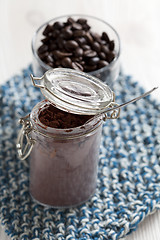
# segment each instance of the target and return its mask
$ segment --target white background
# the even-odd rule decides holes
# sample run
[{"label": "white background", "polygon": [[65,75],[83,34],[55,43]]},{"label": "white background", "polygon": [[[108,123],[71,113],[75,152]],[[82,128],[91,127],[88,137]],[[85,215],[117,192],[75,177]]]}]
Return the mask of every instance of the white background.
[{"label": "white background", "polygon": [[[0,0],[0,84],[3,83],[15,74],[20,73],[21,69],[25,68],[32,62],[31,41],[34,32],[43,22],[58,16],[75,13],[92,15],[103,19],[108,22],[118,31],[121,40],[122,50],[121,60],[125,73],[133,76],[136,81],[147,90],[159,85],[159,89],[151,95],[160,102],[160,17],[160,0],[154,0],[89,0],[18,0]],[[156,212],[155,214],[146,218],[143,223],[141,223],[137,231],[133,233],[126,238],[128,240],[160,240],[160,234],[159,226],[160,220],[160,213]],[[4,233],[4,229],[0,229],[0,240],[4,240],[8,239]]]}]

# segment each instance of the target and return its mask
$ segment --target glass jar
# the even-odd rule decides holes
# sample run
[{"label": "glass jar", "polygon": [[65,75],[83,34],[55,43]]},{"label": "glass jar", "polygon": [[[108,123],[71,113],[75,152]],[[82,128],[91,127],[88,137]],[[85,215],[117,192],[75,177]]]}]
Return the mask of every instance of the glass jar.
[{"label": "glass jar", "polygon": [[[72,14],[72,15],[61,16],[50,20],[50,21],[46,22],[38,28],[36,32],[34,34],[31,45],[33,57],[32,65],[34,74],[39,77],[43,75],[46,71],[50,69],[51,67],[43,61],[41,60],[37,53],[38,48],[41,46],[42,42],[42,38],[44,38],[43,33],[43,32],[47,25],[53,25],[56,21],[62,22],[66,22],[69,17],[74,19],[75,20],[79,19],[80,18],[85,18],[90,26],[92,31],[100,35],[103,33],[101,32],[106,32],[109,37],[109,39],[114,41],[114,45],[115,57],[107,66],[104,66],[97,70],[92,70],[88,73],[98,78],[104,82],[109,86],[110,86],[111,88],[115,81],[118,77],[120,69],[120,58],[121,52],[120,39],[118,34],[116,30],[108,23],[103,20],[96,17],[85,15]],[[47,56],[48,55],[50,54],[46,52]],[[64,51],[64,49],[61,50]]]},{"label": "glass jar", "polygon": [[35,141],[35,143],[30,156],[30,191],[32,196],[40,202],[49,205],[56,207],[74,206],[87,200],[94,192],[96,187],[97,171],[99,147],[101,138],[102,118],[95,119],[84,125],[73,129],[57,129],[49,127],[46,128],[39,120],[39,112],[50,104],[48,101],[42,101],[35,106],[32,111],[30,117],[31,123],[34,129],[32,132],[32,137]]},{"label": "glass jar", "polygon": [[[24,159],[30,155],[30,193],[39,203],[55,207],[67,207],[79,205],[89,199],[96,190],[98,160],[99,150],[101,139],[101,131],[104,118],[117,118],[119,114],[112,114],[109,116],[105,114],[105,110],[116,105],[114,102],[114,95],[110,88],[97,79],[87,74],[69,69],[56,69],[47,71],[42,78],[36,78],[32,77],[33,85],[40,87],[43,94],[47,99],[43,100],[34,107],[29,115],[20,120],[23,126],[19,134],[18,139],[17,147],[20,158]],[[57,128],[49,127],[42,123],[39,118],[41,112],[49,106],[51,104],[64,111],[76,114],[81,118],[82,114],[91,115],[88,121],[82,125],[75,127],[61,129]],[[26,145],[22,146],[26,139]]]}]

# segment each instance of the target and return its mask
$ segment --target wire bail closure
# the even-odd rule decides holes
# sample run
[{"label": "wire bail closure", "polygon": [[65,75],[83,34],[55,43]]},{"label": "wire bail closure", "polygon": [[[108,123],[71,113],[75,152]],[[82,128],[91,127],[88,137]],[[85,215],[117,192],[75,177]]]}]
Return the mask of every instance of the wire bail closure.
[{"label": "wire bail closure", "polygon": [[119,118],[120,114],[120,110],[122,109],[118,108],[115,108],[119,106],[120,105],[115,102],[112,102],[109,106],[110,111],[106,112],[108,111],[104,112],[103,121],[106,121],[108,119],[115,119]]},{"label": "wire bail closure", "polygon": [[22,127],[18,135],[17,142],[16,146],[19,158],[22,160],[24,160],[29,156],[36,141],[35,140],[31,138],[30,134],[32,131],[33,129],[30,120],[28,119],[30,115],[28,115],[19,119],[20,124],[22,124]]}]

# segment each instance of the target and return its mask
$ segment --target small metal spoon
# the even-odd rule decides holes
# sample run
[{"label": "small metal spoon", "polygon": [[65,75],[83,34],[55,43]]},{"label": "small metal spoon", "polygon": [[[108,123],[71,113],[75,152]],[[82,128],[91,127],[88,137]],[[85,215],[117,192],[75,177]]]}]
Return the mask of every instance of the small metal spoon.
[{"label": "small metal spoon", "polygon": [[138,97],[135,98],[129,101],[122,104],[118,105],[115,107],[107,109],[105,109],[100,113],[96,115],[92,118],[87,121],[86,123],[87,123],[98,117],[111,111],[113,111],[121,108],[122,107],[123,107],[129,104],[139,100],[147,96],[157,89],[159,87],[154,87],[154,88],[146,92]]},{"label": "small metal spoon", "polygon": [[154,87],[154,88],[147,92],[141,95],[140,96],[133,99],[120,105],[116,106],[116,107],[105,110],[103,111],[106,113],[110,111],[118,109],[127,105],[136,101],[141,100],[139,99],[143,98],[147,96],[158,88],[159,87]]}]

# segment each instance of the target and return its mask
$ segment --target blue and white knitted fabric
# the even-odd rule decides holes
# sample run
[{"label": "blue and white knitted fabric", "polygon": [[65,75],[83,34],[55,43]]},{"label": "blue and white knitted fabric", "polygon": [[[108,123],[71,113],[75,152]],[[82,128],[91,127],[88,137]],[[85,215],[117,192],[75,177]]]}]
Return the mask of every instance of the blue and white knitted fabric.
[{"label": "blue and white knitted fabric", "polygon": [[[98,240],[102,239],[111,240],[116,240],[121,238],[132,232],[145,217],[160,207],[160,105],[149,96],[133,104],[131,104],[121,110],[120,118],[115,120],[109,120],[104,123],[103,129],[102,142],[100,150],[97,188],[96,192],[92,198],[84,204],[76,208],[62,209],[56,209],[44,207],[33,201],[30,196],[28,188],[29,176],[29,160],[21,161],[17,158],[15,145],[19,128],[18,119],[23,116],[29,113],[35,104],[41,100],[42,96],[41,92],[37,89],[33,87],[29,77],[32,68],[29,67],[23,71],[21,75],[14,76],[4,85],[0,87],[0,173],[0,217],[1,223],[12,240],[76,240],[82,240],[91,239]],[[116,103],[122,103],[141,94],[145,91],[130,77],[121,75],[115,86],[114,91],[116,95]]]}]

